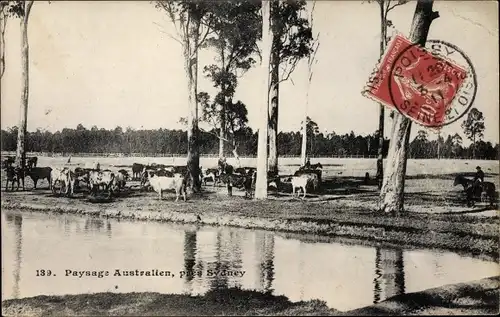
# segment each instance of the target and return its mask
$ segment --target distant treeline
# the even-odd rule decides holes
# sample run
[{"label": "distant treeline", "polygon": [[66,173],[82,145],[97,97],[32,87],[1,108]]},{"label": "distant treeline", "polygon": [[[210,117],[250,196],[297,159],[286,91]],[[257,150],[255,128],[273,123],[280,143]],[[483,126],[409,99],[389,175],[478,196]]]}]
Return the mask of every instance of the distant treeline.
[{"label": "distant treeline", "polygon": [[[80,124],[75,130],[66,128],[61,131],[53,132],[39,130],[27,133],[26,144],[27,152],[80,153],[141,153],[145,155],[161,153],[168,154],[187,154],[187,135],[185,131],[179,130],[158,129],[152,130],[135,130],[128,128],[124,130],[120,127],[110,130],[94,127],[87,129]],[[355,135],[354,133],[339,135],[333,132],[328,134],[318,133],[312,133],[308,140],[308,155],[321,156],[341,156],[345,155],[366,156],[372,156],[377,155],[377,137],[376,133],[366,136]],[[420,130],[418,136],[410,143],[410,158],[438,158],[438,147],[440,158],[472,158],[472,145],[467,147],[462,146],[462,139],[458,134],[450,135],[445,139],[441,137],[437,140],[427,141],[427,134]],[[233,135],[239,156],[256,156],[258,135],[250,127],[245,127]],[[280,132],[278,136],[278,155],[300,155],[302,136],[300,132]],[[199,137],[201,154],[218,154],[219,142],[215,131],[211,132],[200,131]],[[490,142],[478,141],[476,145],[476,159],[499,159],[499,144],[493,146]],[[16,151],[17,126],[6,130],[1,130],[1,151]],[[387,155],[389,140],[384,141],[384,156]],[[228,143],[226,155],[231,156],[232,146]]]}]

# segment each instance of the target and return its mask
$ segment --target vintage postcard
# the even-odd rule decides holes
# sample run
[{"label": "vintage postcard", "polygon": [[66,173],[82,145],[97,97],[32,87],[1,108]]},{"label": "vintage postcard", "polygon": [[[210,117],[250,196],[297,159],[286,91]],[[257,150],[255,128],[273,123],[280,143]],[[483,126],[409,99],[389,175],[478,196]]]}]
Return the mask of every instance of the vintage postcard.
[{"label": "vintage postcard", "polygon": [[189,0],[146,1],[0,1],[2,316],[270,315],[498,315],[500,278],[499,249],[499,29],[497,1],[399,0]]}]

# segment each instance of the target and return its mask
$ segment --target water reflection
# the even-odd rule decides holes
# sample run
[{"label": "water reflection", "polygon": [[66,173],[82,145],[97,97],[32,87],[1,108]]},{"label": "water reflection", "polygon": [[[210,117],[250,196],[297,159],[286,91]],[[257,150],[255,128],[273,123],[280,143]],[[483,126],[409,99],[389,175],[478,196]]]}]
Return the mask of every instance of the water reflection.
[{"label": "water reflection", "polygon": [[258,290],[266,292],[272,292],[272,283],[274,279],[274,234],[266,232],[257,232],[255,235],[255,239],[256,255],[258,263],[256,267],[258,271],[256,275],[257,279]]},{"label": "water reflection", "polygon": [[375,304],[388,298],[402,294],[405,292],[404,266],[403,253],[402,249],[385,249],[376,247],[375,264],[374,293],[374,298],[373,303]]},{"label": "water reflection", "polygon": [[184,277],[186,285],[186,291],[190,294],[192,291],[192,281],[194,277],[194,269],[196,262],[197,235],[195,231],[190,231],[186,230],[184,233],[184,270],[186,273]]},{"label": "water reflection", "polygon": [[[4,260],[2,295],[6,298],[19,298],[40,295],[54,295],[102,292],[149,292],[202,294],[214,288],[238,287],[287,296],[292,301],[319,299],[324,301],[332,308],[347,310],[369,305],[406,292],[414,292],[442,285],[473,280],[498,274],[498,264],[460,256],[456,254],[371,247],[301,240],[301,236],[287,237],[270,232],[227,228],[200,227],[149,222],[141,222],[62,215],[55,217],[42,214],[23,214],[12,211],[2,211],[3,252]],[[112,276],[115,269],[144,270],[158,269],[174,273],[176,277],[125,278]],[[73,278],[64,274],[68,270],[102,270],[112,272],[107,278]],[[36,269],[50,269],[58,275],[51,277],[50,283],[42,283],[35,276]],[[226,274],[238,271],[245,274]],[[190,273],[181,276],[181,271]]]},{"label": "water reflection", "polygon": [[15,261],[13,273],[14,281],[13,285],[12,298],[19,298],[20,288],[19,288],[21,272],[20,271],[22,260],[22,220],[23,220],[21,215],[7,215],[6,220],[9,225],[13,226],[14,230],[15,242]]}]

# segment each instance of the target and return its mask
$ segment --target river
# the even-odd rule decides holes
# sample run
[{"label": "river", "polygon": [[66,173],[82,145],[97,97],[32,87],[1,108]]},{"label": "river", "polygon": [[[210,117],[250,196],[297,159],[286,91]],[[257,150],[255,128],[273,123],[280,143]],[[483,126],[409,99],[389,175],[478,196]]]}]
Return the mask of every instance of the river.
[{"label": "river", "polygon": [[[325,301],[329,307],[345,311],[369,305],[399,294],[498,275],[499,267],[497,263],[466,257],[450,252],[380,248],[334,242],[306,241],[297,236],[291,239],[280,233],[224,227],[202,227],[165,223],[145,222],[66,215],[61,215],[3,210],[1,219],[2,239],[2,295],[4,299],[29,297],[39,295],[56,295],[103,292],[153,292],[183,294],[202,294],[213,288],[237,287],[270,292],[276,295],[285,295],[292,301],[319,299]],[[143,276],[124,276],[129,271],[140,275],[143,270]]]}]

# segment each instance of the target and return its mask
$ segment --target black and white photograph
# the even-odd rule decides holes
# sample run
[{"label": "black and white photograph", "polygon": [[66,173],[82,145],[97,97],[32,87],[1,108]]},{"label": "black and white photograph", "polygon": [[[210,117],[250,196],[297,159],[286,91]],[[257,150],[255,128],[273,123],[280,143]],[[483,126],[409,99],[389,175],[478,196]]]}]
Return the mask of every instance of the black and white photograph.
[{"label": "black and white photograph", "polygon": [[500,188],[499,2],[489,0],[213,0],[113,1],[0,1],[1,201],[2,316],[219,316],[223,315],[278,316],[496,315],[500,313]]}]

